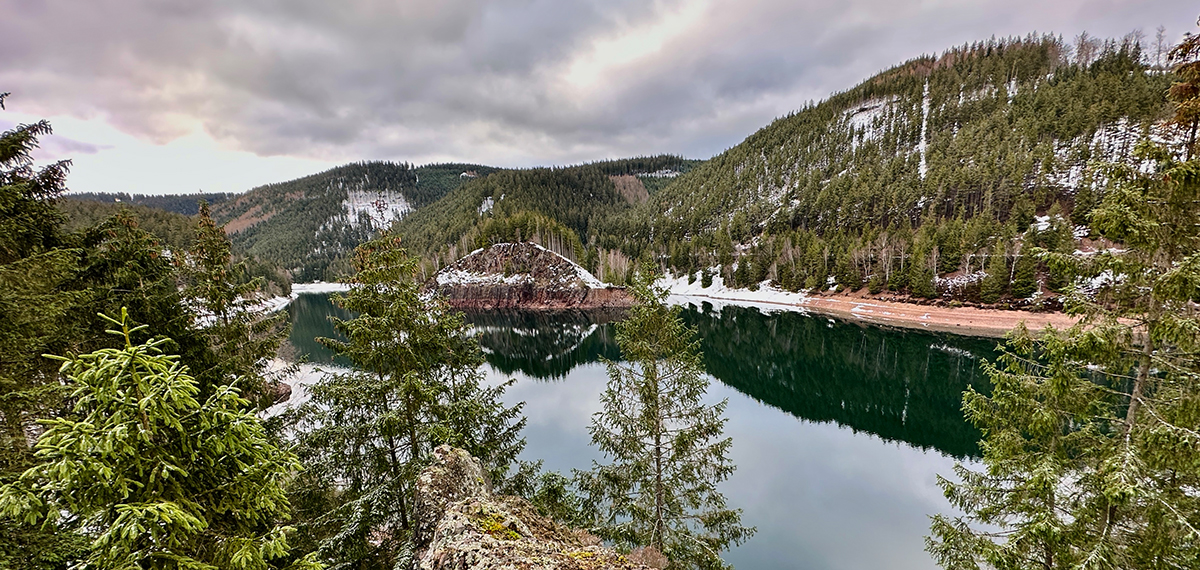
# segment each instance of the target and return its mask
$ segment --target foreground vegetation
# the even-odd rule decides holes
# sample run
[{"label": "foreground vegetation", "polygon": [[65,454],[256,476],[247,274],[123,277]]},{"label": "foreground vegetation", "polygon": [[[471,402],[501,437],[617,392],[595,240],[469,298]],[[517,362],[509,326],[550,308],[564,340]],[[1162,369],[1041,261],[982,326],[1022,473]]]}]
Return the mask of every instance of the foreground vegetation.
[{"label": "foreground vegetation", "polygon": [[[672,409],[704,420],[672,445],[679,453],[698,436],[717,439],[711,462],[693,453],[659,459],[686,477],[656,491],[682,494],[651,522],[621,506],[611,512],[576,495],[572,480],[515,459],[524,446],[520,406],[506,407],[498,399],[508,384],[483,386],[479,342],[443,301],[420,294],[419,264],[387,233],[354,249],[352,289],[337,301],[358,316],[334,323],[347,340],[325,342],[354,365],[354,372],[327,375],[310,389],[311,400],[266,423],[261,412],[277,400],[289,369],[272,363],[287,332],[285,314],[267,314],[261,304],[267,284],[238,259],[224,229],[201,202],[195,220],[151,212],[150,223],[170,244],[139,226],[136,209],[81,208],[61,201],[69,162],[33,169],[29,153],[51,128],[45,122],[19,126],[0,135],[0,342],[5,354],[0,369],[0,568],[318,569],[324,566],[387,569],[407,566],[413,553],[415,482],[435,446],[446,443],[464,448],[483,461],[498,490],[525,495],[547,516],[608,534],[616,516],[661,528],[669,511],[671,536],[622,534],[624,547],[655,546],[677,557],[675,568],[721,567],[716,550],[750,535],[713,487],[733,469],[724,456],[720,411],[698,405],[704,386],[693,367],[685,398]],[[669,355],[681,348],[676,337],[654,333],[665,322],[681,333],[678,316],[658,304],[626,325],[643,333],[624,350]],[[693,496],[702,496],[714,523],[697,527],[684,522]],[[710,548],[682,550],[689,535],[704,540]],[[685,353],[682,361],[696,363],[697,354]]]}]

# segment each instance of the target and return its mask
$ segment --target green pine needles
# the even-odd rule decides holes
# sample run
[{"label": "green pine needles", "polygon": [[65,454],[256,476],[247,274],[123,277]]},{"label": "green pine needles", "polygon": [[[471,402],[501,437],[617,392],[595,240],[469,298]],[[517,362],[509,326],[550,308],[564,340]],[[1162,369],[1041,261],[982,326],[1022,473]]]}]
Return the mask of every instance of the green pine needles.
[{"label": "green pine needles", "polygon": [[385,235],[356,249],[357,272],[350,291],[336,300],[343,307],[358,314],[353,320],[334,319],[335,328],[348,340],[321,339],[354,364],[356,370],[329,374],[308,389],[312,398],[298,413],[302,457],[310,470],[298,495],[311,522],[302,528],[326,558],[343,567],[389,569],[405,562],[411,553],[414,526],[413,499],[417,477],[435,446],[445,443],[463,448],[482,461],[496,479],[508,468],[525,444],[519,433],[524,424],[519,407],[505,407],[498,399],[508,383],[492,387],[481,384],[482,352],[460,314],[451,310],[443,300],[423,294],[416,276],[417,262],[399,247],[399,239]]},{"label": "green pine needles", "polygon": [[1067,331],[1046,330],[1037,340],[1022,328],[1012,336],[998,364],[985,366],[994,386],[990,397],[968,390],[963,404],[968,419],[983,431],[983,470],[955,467],[960,482],[940,481],[951,503],[965,514],[959,517],[934,516],[929,551],[947,569],[1192,568],[1200,566],[1200,408],[1200,316],[1196,310],[1200,282],[1200,161],[1176,162],[1164,151],[1144,142],[1137,155],[1159,165],[1152,175],[1127,167],[1110,168],[1111,187],[1090,218],[1104,238],[1123,245],[1090,257],[1041,252],[1042,258],[1078,277],[1068,294],[1068,311],[1081,317],[1080,323]]},{"label": "green pine needles", "polygon": [[623,548],[648,546],[656,548],[671,560],[671,568],[727,568],[719,553],[750,538],[756,529],[740,525],[741,510],[730,509],[716,486],[736,469],[727,456],[733,440],[723,436],[725,401],[707,406],[702,400],[708,387],[694,331],[683,325],[678,308],[665,304],[665,292],[652,287],[648,278],[640,276],[632,289],[639,302],[625,321],[617,325],[617,341],[628,363],[608,362],[609,383],[602,397],[603,410],[594,415],[590,430],[593,443],[613,462],[579,474],[579,485],[602,518],[597,534]]},{"label": "green pine needles", "polygon": [[[278,566],[272,562],[287,555],[286,528],[276,523],[290,513],[284,485],[301,467],[295,455],[272,442],[256,417],[244,411],[247,403],[232,386],[222,387],[206,400],[199,402],[197,383],[177,357],[162,353],[166,338],[134,345],[130,337],[145,327],[132,327],[126,310],[119,319],[104,317],[118,328],[110,332],[124,339],[124,346],[63,359],[62,372],[71,387],[71,414],[41,422],[46,429],[36,447],[40,462],[0,492],[0,514],[33,523],[71,517],[70,525],[92,538],[91,551],[81,567],[99,569],[216,569],[258,570]],[[299,570],[321,567],[310,558],[300,558],[287,567]]]}]

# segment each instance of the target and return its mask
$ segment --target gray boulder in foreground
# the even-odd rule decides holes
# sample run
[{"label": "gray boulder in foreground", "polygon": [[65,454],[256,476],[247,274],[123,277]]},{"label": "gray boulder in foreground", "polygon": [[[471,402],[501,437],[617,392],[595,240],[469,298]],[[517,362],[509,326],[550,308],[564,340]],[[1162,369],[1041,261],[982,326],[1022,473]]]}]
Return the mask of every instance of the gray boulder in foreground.
[{"label": "gray boulder in foreground", "polygon": [[627,557],[601,545],[598,538],[584,531],[567,528],[539,515],[529,502],[519,497],[494,495],[479,461],[463,450],[443,445],[434,450],[434,464],[422,471],[417,484],[415,567],[421,570],[512,569],[642,569],[665,566],[666,560],[655,552],[641,551]]}]

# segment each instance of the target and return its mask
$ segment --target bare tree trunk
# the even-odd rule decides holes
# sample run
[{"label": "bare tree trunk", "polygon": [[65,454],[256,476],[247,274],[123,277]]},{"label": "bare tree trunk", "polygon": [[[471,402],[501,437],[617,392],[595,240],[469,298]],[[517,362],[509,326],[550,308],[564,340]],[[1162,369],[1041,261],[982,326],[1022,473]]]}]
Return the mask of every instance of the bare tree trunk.
[{"label": "bare tree trunk", "polygon": [[[399,461],[396,452],[396,444],[393,436],[389,433],[387,436],[389,448],[389,453],[392,464],[391,465],[392,476],[401,481],[399,470]],[[407,531],[411,528],[408,517],[406,501],[403,493],[398,493],[400,515],[401,517],[401,528]]]},{"label": "bare tree trunk", "polygon": [[1200,124],[1200,120],[1194,119],[1190,131],[1186,153],[1186,160],[1191,160],[1193,153],[1197,131],[1198,124]]},{"label": "bare tree trunk", "polygon": [[[389,433],[386,436],[389,448],[388,451],[391,462],[390,469],[393,477],[397,480],[401,480],[399,469],[400,462],[396,454],[397,446],[393,434]],[[409,530],[410,526],[405,499],[403,493],[399,493],[401,524],[402,529]],[[385,411],[390,414],[392,409],[386,397],[382,400]],[[381,380],[383,375],[379,375]]]},{"label": "bare tree trunk", "polygon": [[1145,388],[1148,378],[1153,350],[1153,342],[1148,330],[1147,332],[1143,352],[1138,372],[1130,398],[1130,402],[1125,422],[1125,435],[1128,436],[1133,427]]},{"label": "bare tree trunk", "polygon": [[655,458],[655,512],[653,546],[661,553],[664,549],[664,534],[665,530],[664,515],[663,451],[662,433],[663,429],[660,388],[658,384],[658,375],[657,364],[653,369],[652,381],[654,386],[655,402],[654,418]]}]

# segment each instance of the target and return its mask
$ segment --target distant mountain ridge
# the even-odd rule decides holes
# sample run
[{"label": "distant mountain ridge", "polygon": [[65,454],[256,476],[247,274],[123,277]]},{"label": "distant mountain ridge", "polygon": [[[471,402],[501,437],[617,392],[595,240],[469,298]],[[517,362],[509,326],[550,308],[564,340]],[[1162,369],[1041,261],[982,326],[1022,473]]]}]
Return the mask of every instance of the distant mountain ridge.
[{"label": "distant mountain ridge", "polygon": [[197,215],[199,211],[198,204],[202,199],[212,205],[218,204],[236,196],[236,193],[206,193],[202,192],[186,194],[155,195],[116,193],[80,192],[66,194],[64,198],[85,202],[96,202],[110,204],[119,204],[143,206],[180,214],[187,216]]},{"label": "distant mountain ridge", "polygon": [[498,171],[488,176],[470,180],[428,208],[422,209],[398,223],[394,228],[410,250],[428,260],[430,273],[475,249],[502,242],[532,241],[583,265],[591,272],[599,265],[596,248],[588,241],[603,220],[628,213],[677,176],[690,171],[703,162],[670,155],[658,155],[596,162],[572,166]]},{"label": "distant mountain ridge", "polygon": [[494,172],[496,168],[471,164],[438,164],[416,167],[406,163],[384,162],[363,162],[345,165],[320,173],[290,181],[260,186],[213,207],[214,217],[224,225],[235,246],[258,258],[280,264],[299,282],[334,279],[350,270],[346,257],[356,246],[410,213],[434,202],[467,180]]}]

